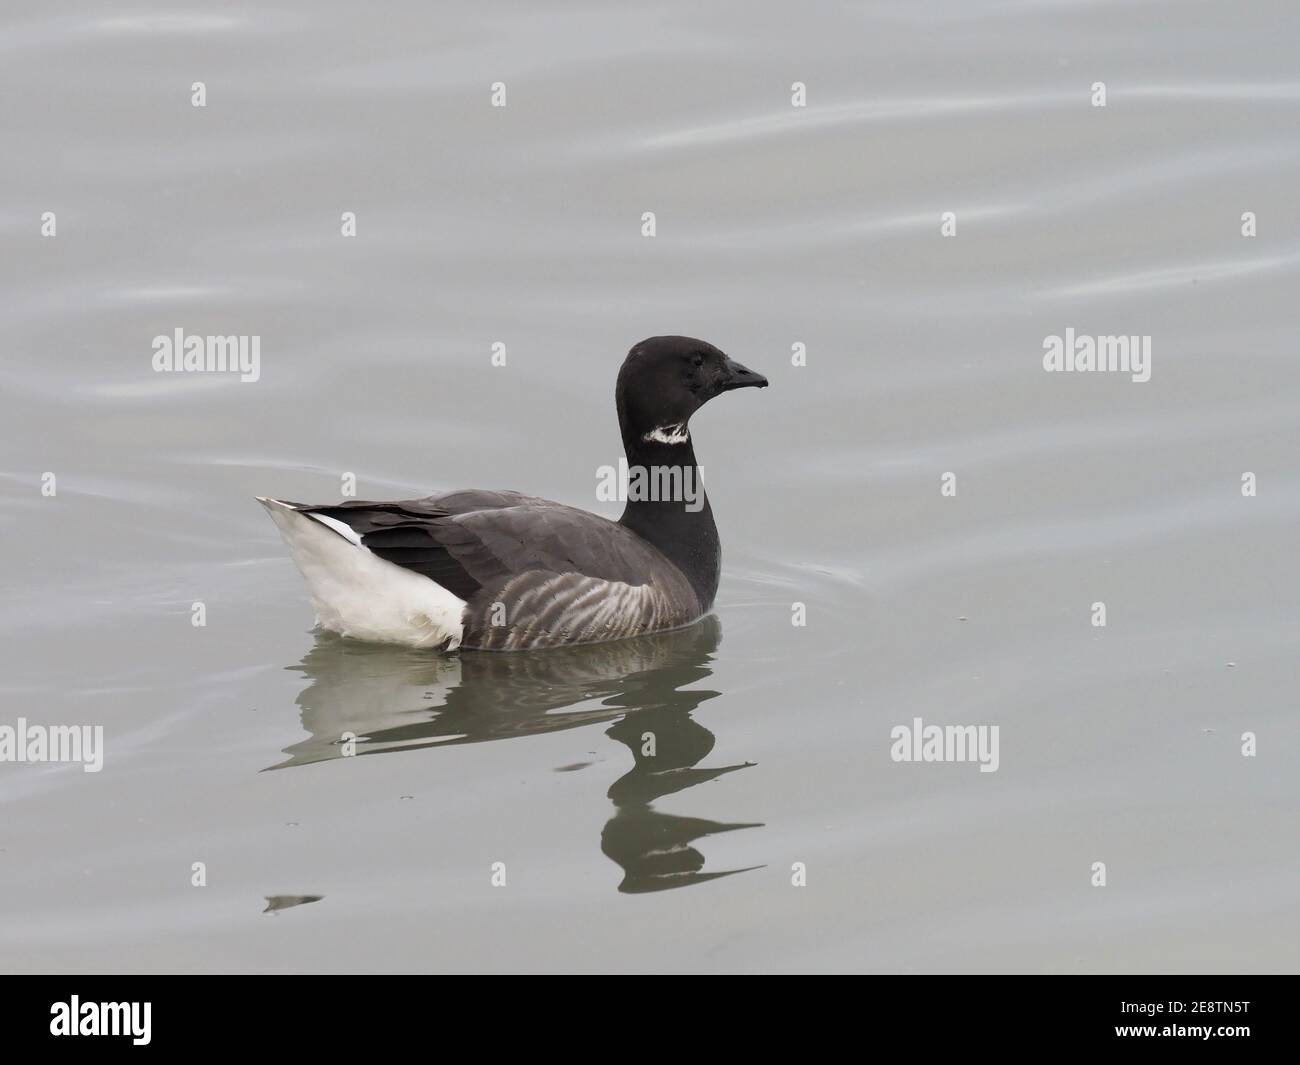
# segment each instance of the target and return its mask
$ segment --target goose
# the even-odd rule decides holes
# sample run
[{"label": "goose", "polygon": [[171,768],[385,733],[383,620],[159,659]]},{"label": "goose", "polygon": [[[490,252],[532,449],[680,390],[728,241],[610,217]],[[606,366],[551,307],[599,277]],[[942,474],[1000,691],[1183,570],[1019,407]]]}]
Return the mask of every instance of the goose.
[{"label": "goose", "polygon": [[[319,628],[358,640],[440,650],[518,651],[602,642],[685,627],[702,618],[712,606],[720,576],[720,542],[709,503],[701,487],[696,498],[630,498],[618,522],[573,507],[512,491],[470,489],[396,502],[349,501],[315,506],[256,496],[272,517],[306,583]],[[768,381],[703,340],[662,335],[641,341],[629,351],[616,378],[615,401],[628,468],[668,472],[659,484],[701,484],[688,424],[694,412],[715,396],[744,387],[767,387]]]}]

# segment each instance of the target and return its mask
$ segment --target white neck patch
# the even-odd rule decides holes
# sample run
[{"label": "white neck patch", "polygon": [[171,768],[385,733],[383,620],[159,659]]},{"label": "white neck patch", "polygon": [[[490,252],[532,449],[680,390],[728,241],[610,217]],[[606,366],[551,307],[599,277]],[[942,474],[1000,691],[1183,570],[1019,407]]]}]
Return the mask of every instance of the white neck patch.
[{"label": "white neck patch", "polygon": [[684,422],[656,427],[641,438],[646,442],[655,442],[673,445],[685,443],[690,439],[688,430]]}]

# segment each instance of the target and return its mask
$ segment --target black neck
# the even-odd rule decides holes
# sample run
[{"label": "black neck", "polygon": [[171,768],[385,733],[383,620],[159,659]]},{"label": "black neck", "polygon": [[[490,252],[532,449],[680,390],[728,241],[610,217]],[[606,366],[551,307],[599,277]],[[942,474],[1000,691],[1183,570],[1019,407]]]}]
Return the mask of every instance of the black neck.
[{"label": "black neck", "polygon": [[626,425],[622,436],[631,478],[638,466],[651,471],[657,467],[673,469],[672,483],[690,487],[691,498],[628,501],[619,522],[653,545],[682,571],[696,592],[702,610],[708,611],[716,594],[720,569],[720,543],[691,441],[673,444],[645,440],[642,433],[628,430]]}]

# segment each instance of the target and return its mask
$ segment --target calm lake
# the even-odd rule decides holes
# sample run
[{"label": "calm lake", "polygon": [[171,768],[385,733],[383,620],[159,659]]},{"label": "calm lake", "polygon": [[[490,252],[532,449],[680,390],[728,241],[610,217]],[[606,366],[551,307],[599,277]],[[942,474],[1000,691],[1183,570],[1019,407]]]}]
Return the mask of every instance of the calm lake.
[{"label": "calm lake", "polygon": [[[1300,964],[1300,718],[1297,714],[1300,326],[1300,9],[1293,3],[1018,2],[528,4],[142,3],[11,4],[0,17],[0,309],[2,366],[0,726],[102,725],[104,767],[0,761],[0,970],[8,972],[646,971],[650,972],[1293,972]],[[597,499],[598,471],[622,457],[612,395],[619,362],[635,341],[666,332],[706,338],[772,382],[712,402],[690,426],[723,543],[723,579],[712,617],[685,630],[601,646],[511,655],[439,655],[316,635],[305,587],[255,494],[295,500],[398,499],[463,487],[519,489],[617,518],[621,505]],[[257,336],[258,374],[155,372],[154,337]],[[894,729],[996,725],[999,763],[896,761]],[[1070,336],[1147,338],[1150,372],[1044,372],[1045,344]]]}]

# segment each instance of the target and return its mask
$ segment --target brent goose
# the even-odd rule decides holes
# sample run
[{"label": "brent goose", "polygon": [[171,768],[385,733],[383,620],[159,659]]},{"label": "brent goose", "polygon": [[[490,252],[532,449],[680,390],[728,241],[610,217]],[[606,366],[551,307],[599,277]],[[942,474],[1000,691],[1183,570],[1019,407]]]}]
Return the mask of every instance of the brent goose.
[{"label": "brent goose", "polygon": [[[464,490],[407,501],[306,505],[258,497],[276,523],[306,581],[320,627],[361,640],[438,649],[519,650],[604,641],[681,627],[698,620],[711,607],[719,581],[720,543],[709,505],[700,488],[698,497],[629,500],[618,523],[559,503],[510,491]],[[698,469],[688,427],[690,416],[714,395],[746,386],[766,387],[768,381],[704,341],[679,336],[652,337],[632,347],[618,374],[615,399],[629,469],[659,469],[658,484],[698,484]]]}]

